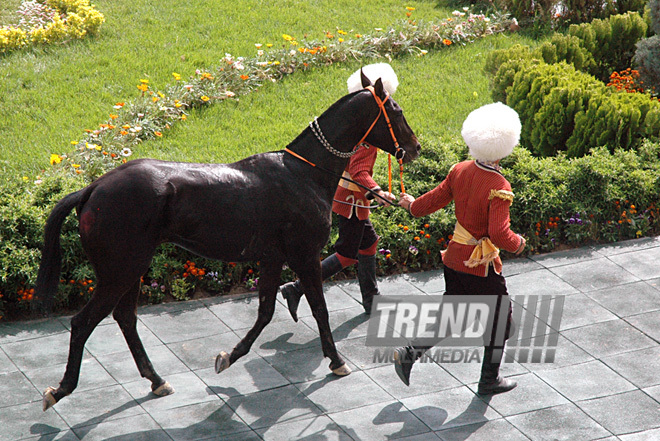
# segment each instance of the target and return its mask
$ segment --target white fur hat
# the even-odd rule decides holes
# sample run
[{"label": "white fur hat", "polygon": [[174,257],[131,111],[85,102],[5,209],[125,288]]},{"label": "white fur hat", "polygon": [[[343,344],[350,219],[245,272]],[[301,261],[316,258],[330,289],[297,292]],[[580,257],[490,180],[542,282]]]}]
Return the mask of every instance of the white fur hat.
[{"label": "white fur hat", "polygon": [[521,123],[517,111],[506,105],[499,102],[483,106],[471,112],[464,122],[461,133],[464,140],[469,148],[469,152],[475,159],[485,161],[496,161],[505,157],[512,153],[513,149],[519,142],[521,131]]},{"label": "white fur hat", "polygon": [[[377,64],[366,65],[361,69],[364,73],[371,81],[373,83],[380,78],[381,79],[385,90],[391,95],[395,93],[399,83],[396,73],[388,63],[375,63]],[[363,89],[361,79],[360,68],[347,79],[348,93],[352,93],[357,91]]]}]

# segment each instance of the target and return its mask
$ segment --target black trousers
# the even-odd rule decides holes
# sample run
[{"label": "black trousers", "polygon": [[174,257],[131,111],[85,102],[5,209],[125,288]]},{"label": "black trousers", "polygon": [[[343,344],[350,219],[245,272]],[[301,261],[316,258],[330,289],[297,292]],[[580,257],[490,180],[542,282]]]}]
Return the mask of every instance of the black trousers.
[{"label": "black trousers", "polygon": [[334,246],[336,252],[342,256],[351,259],[357,259],[360,250],[365,250],[370,248],[378,241],[379,237],[376,233],[374,228],[369,219],[361,220],[354,216],[347,218],[338,214],[338,226],[339,236]]},{"label": "black trousers", "polygon": [[[444,265],[444,274],[446,290],[445,295],[461,295],[465,296],[476,295],[492,295],[498,297],[494,314],[492,332],[490,336],[484,336],[485,357],[491,358],[488,362],[492,361],[499,364],[503,351],[503,342],[498,344],[495,340],[495,337],[498,326],[499,318],[498,314],[503,296],[508,296],[505,279],[502,275],[498,274],[490,267],[487,277],[481,277],[456,271]],[[511,334],[513,321],[511,304],[509,302],[509,307],[504,340],[508,339]],[[412,341],[411,346],[417,353],[417,359],[425,351],[434,346],[420,345]]]}]

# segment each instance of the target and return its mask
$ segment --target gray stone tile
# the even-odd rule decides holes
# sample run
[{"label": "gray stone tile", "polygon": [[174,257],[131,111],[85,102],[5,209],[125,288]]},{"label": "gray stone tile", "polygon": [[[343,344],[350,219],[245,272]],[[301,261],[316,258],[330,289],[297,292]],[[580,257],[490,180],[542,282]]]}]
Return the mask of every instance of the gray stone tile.
[{"label": "gray stone tile", "polygon": [[170,343],[229,332],[230,330],[223,322],[200,302],[196,301],[183,302],[158,305],[151,308],[139,315],[139,319],[164,343]]},{"label": "gray stone tile", "polygon": [[609,259],[634,275],[638,278],[644,280],[652,279],[660,277],[660,267],[656,264],[660,258],[660,247],[654,247],[643,250],[610,256]]},{"label": "gray stone tile", "polygon": [[544,269],[540,270],[531,271],[508,277],[506,279],[507,288],[509,295],[513,296],[524,295],[570,295],[578,292],[577,289],[567,283],[548,270]]},{"label": "gray stone tile", "polygon": [[0,394],[3,398],[0,402],[0,409],[21,404],[39,401],[41,400],[41,394],[22,372],[15,371],[13,372],[0,374]]},{"label": "gray stone tile", "polygon": [[372,380],[363,372],[353,372],[351,375],[343,377],[331,376],[305,383],[296,384],[303,394],[316,404],[324,413],[330,413],[348,410],[368,405],[391,401],[392,397],[380,387],[377,383]]},{"label": "gray stone tile", "polygon": [[[125,351],[99,356],[97,359],[114,379],[120,383],[126,383],[138,380],[147,381],[142,379],[133,357],[129,351]],[[156,372],[162,376],[166,376],[187,371],[188,369],[174,353],[165,345],[161,345],[157,346],[153,346],[146,349],[147,354]]]},{"label": "gray stone tile", "polygon": [[[230,328],[234,330],[242,330],[251,328],[255,324],[258,314],[258,309],[259,303],[257,294],[238,299],[233,299],[220,302],[210,303],[210,300],[204,298],[203,302],[207,305],[208,309]],[[271,323],[292,320],[288,312],[282,303],[277,302],[274,314]],[[282,297],[278,295],[278,300]]]},{"label": "gray stone tile", "polygon": [[650,347],[655,346],[657,343],[632,326],[622,320],[604,322],[565,331],[562,334],[571,341],[590,354],[598,358]]},{"label": "gray stone tile", "polygon": [[650,312],[627,317],[626,321],[647,336],[657,341],[660,341],[660,326],[658,326],[660,318],[660,311]]},{"label": "gray stone tile", "polygon": [[504,419],[497,419],[495,420],[462,426],[437,432],[435,433],[444,441],[490,441],[495,440],[518,441],[525,441],[529,440],[519,430],[510,423]]},{"label": "gray stone tile", "polygon": [[645,238],[633,239],[614,243],[593,245],[592,248],[601,254],[611,256],[625,253],[629,253],[656,247],[660,246],[660,238],[656,237],[647,237]]},{"label": "gray stone tile", "polygon": [[617,316],[584,294],[580,293],[574,295],[565,297],[560,326],[560,331],[584,326],[601,322],[618,319]]},{"label": "gray stone tile", "polygon": [[332,441],[350,441],[354,440],[340,427],[327,416],[321,415],[308,420],[298,420],[290,422],[278,424],[265,428],[260,429],[256,432],[266,441],[295,440],[315,440],[313,439]]},{"label": "gray stone tile", "polygon": [[[444,368],[448,373],[464,384],[472,384],[478,382],[480,377],[480,373],[483,356],[483,348],[469,348],[468,351],[477,350],[479,355],[479,360],[470,358],[467,360],[473,360],[468,362],[448,363],[440,363],[440,366]],[[516,361],[508,362],[505,360],[501,363],[500,374],[506,377],[514,375],[524,374],[529,372],[526,368]]]},{"label": "gray stone tile", "polygon": [[649,387],[643,389],[643,391],[656,401],[660,402],[660,385],[658,385]]},{"label": "gray stone tile", "polygon": [[230,353],[240,340],[232,331],[226,333],[171,343],[167,345],[170,350],[191,370],[207,368],[215,366],[215,360],[218,354],[222,351]]},{"label": "gray stone tile", "polygon": [[168,434],[174,441],[187,441],[207,439],[212,436],[222,437],[230,434],[251,433],[250,427],[236,415],[232,409],[221,400],[217,399],[212,401],[175,407],[151,413],[152,417]]},{"label": "gray stone tile", "polygon": [[653,347],[651,348],[626,353],[604,358],[602,360],[605,364],[639,388],[644,388],[660,384],[660,370],[654,368],[660,365],[660,347]]},{"label": "gray stone tile", "polygon": [[652,429],[660,427],[660,407],[657,402],[641,391],[637,390],[620,394],[576,403],[581,409],[613,434],[619,435]]},{"label": "gray stone tile", "polygon": [[369,369],[381,365],[382,363],[374,359],[375,350],[383,348],[365,347],[365,338],[355,338],[353,339],[346,339],[336,342],[336,346],[339,352],[346,360],[354,365],[359,369]]},{"label": "gray stone tile", "polygon": [[74,428],[99,424],[103,422],[120,419],[145,413],[143,408],[119,385],[79,392],[76,391],[56,404],[54,408],[57,412],[66,422],[70,426]]},{"label": "gray stone tile", "polygon": [[17,366],[16,366],[2,350],[2,345],[0,345],[0,374],[13,372],[18,370]]},{"label": "gray stone tile", "polygon": [[[68,432],[68,427],[64,420],[52,409],[47,412],[42,411],[41,401],[37,402],[33,402],[7,407],[3,407],[0,412],[0,421],[1,425],[0,434],[0,441],[12,441],[29,438],[32,435],[39,435],[38,439],[49,440],[57,438],[59,439]],[[1,396],[5,397],[4,392]]]},{"label": "gray stone tile", "polygon": [[595,360],[595,358],[560,334],[557,340],[557,345],[555,348],[555,354],[553,362],[547,362],[547,353],[544,354],[543,363],[530,363],[532,362],[521,363],[521,365],[530,371],[535,372],[545,370],[557,369],[561,367],[584,363],[586,362]]},{"label": "gray stone tile", "polygon": [[[2,349],[19,369],[26,370],[37,369],[43,367],[45,363],[52,365],[57,365],[66,363],[68,358],[70,333],[58,333],[43,337],[3,344]],[[84,356],[89,358],[90,354],[84,349]]]},{"label": "gray stone tile", "polygon": [[542,371],[536,373],[540,378],[571,401],[576,401],[611,395],[635,389],[635,386],[629,382],[623,377],[608,367],[602,362],[598,360],[594,360],[583,364],[568,366],[552,370]]},{"label": "gray stone tile", "polygon": [[[84,359],[81,364],[81,367],[78,386],[75,393],[104,387],[118,384],[116,380],[110,376],[104,367],[95,359],[90,357]],[[31,369],[24,372],[26,377],[30,380],[39,391],[43,391],[50,386],[56,387],[62,379],[65,369],[65,365],[58,365],[56,366],[48,366],[37,369]]]},{"label": "gray stone tile", "polygon": [[640,279],[607,258],[602,258],[589,261],[581,262],[570,265],[555,267],[550,270],[563,280],[582,292],[587,292],[633,282],[637,281]]},{"label": "gray stone tile", "polygon": [[[116,323],[108,323],[110,324],[97,326],[92,333],[85,345],[86,349],[94,356],[99,356],[109,354],[115,352],[121,352],[127,350],[128,346],[121,330]],[[144,347],[147,348],[156,345],[162,344],[158,338],[143,324],[138,321],[137,330]]]},{"label": "gray stone tile", "polygon": [[578,263],[587,262],[603,258],[602,254],[590,247],[583,247],[563,251],[549,252],[551,253],[530,256],[530,259],[546,268],[552,268],[567,265],[574,265]]},{"label": "gray stone tile", "polygon": [[442,439],[435,433],[431,432],[427,433],[426,433],[409,436],[405,436],[401,438],[394,438],[398,441],[431,441],[438,440]]},{"label": "gray stone tile", "polygon": [[369,440],[398,439],[423,434],[428,435],[428,439],[434,439],[429,427],[421,421],[400,402],[396,401],[391,401],[330,414],[328,416],[355,440]]},{"label": "gray stone tile", "polygon": [[[299,383],[317,379],[321,379],[333,374],[329,368],[330,362],[329,358],[324,358],[322,351],[318,347],[301,349],[296,351],[280,352],[264,357],[265,360],[285,378],[292,383]],[[344,358],[347,365],[354,372],[357,368],[351,361]]]},{"label": "gray stone tile", "polygon": [[660,282],[657,278],[653,280],[636,282],[629,284],[619,285],[615,287],[589,292],[588,296],[615,314],[620,317],[627,317],[631,315],[660,310],[660,285],[654,288],[653,284]]},{"label": "gray stone tile", "polygon": [[[518,383],[517,387],[507,393],[484,398],[487,403],[500,414],[506,417],[535,410],[566,404],[569,402],[568,400],[533,373],[521,374],[523,375],[509,376],[508,378]],[[476,394],[477,389],[477,383],[470,386]]]},{"label": "gray stone tile", "polygon": [[574,441],[593,440],[611,435],[608,431],[604,429],[574,404],[570,403],[564,405],[542,409],[505,418],[528,437],[533,440]]},{"label": "gray stone tile", "polygon": [[[347,293],[336,284],[332,283],[324,284],[324,297],[327,309],[331,317],[342,310],[358,308],[363,311],[361,303],[361,296],[358,290],[358,297],[355,298]],[[305,318],[315,323],[312,314],[311,309],[306,298],[302,298],[297,313],[299,318]],[[286,305],[286,301],[280,297],[282,301],[283,309],[288,316],[289,313]]]},{"label": "gray stone tile", "polygon": [[507,278],[516,275],[536,270],[543,269],[544,267],[530,258],[516,258],[514,259],[507,259],[503,261],[503,267],[502,274]]},{"label": "gray stone tile", "polygon": [[252,353],[240,359],[227,370],[216,375],[215,368],[203,369],[195,372],[198,376],[211,390],[223,399],[231,398],[235,396],[244,395],[276,388],[291,384],[284,376],[283,376],[264,359]]},{"label": "gray stone tile", "polygon": [[656,429],[652,429],[626,435],[622,435],[619,437],[621,441],[657,441],[660,437],[660,428]]},{"label": "gray stone tile", "polygon": [[235,411],[237,415],[253,429],[257,430],[278,424],[301,419],[308,419],[323,414],[321,410],[298,389],[291,385],[245,395],[235,396],[225,401]]},{"label": "gray stone tile", "polygon": [[153,416],[157,413],[170,409],[201,403],[220,400],[218,396],[209,389],[207,385],[192,372],[185,372],[178,374],[171,375],[166,379],[174,389],[175,393],[164,397],[158,397],[151,392],[151,383],[145,380],[128,383],[124,383],[123,386],[134,399],[140,403],[141,407]]},{"label": "gray stone tile", "polygon": [[43,319],[33,321],[5,323],[0,326],[0,345],[14,342],[27,340],[44,337],[57,334],[67,333],[67,330],[59,320],[55,318]]},{"label": "gray stone tile", "polygon": [[[419,295],[425,292],[418,288],[403,274],[399,274],[378,279],[379,292],[383,295]],[[361,301],[361,295],[359,285],[357,282],[349,283],[345,282],[341,282],[336,285],[346,292],[356,300]]]},{"label": "gray stone tile", "polygon": [[391,362],[386,365],[363,371],[394,398],[400,399],[422,394],[432,393],[461,386],[460,382],[450,375],[439,365],[433,362],[420,362],[416,363],[411,373],[411,381],[410,386],[406,386],[397,376],[394,369],[394,365]]},{"label": "gray stone tile", "polygon": [[[333,338],[336,341],[347,339],[366,337],[369,324],[369,315],[365,314],[363,307],[360,305],[349,309],[336,310],[329,313],[329,321],[332,332]],[[310,316],[299,319],[313,330],[318,333],[317,324],[313,317]]]},{"label": "gray stone tile", "polygon": [[409,273],[404,275],[405,279],[423,293],[430,294],[440,294],[444,293],[445,289],[444,274],[443,270],[432,270],[434,271],[429,271],[414,273]]},{"label": "gray stone tile", "polygon": [[134,416],[115,420],[107,421],[96,424],[75,428],[73,430],[78,437],[87,441],[104,441],[108,440],[117,441],[168,441],[172,439],[162,430],[152,417],[146,414],[141,414]]},{"label": "gray stone tile", "polygon": [[496,411],[474,393],[466,385],[457,388],[446,390],[439,393],[416,396],[400,400],[412,413],[434,431],[442,430],[465,425],[482,423],[502,417]]},{"label": "gray stone tile", "polygon": [[[294,351],[306,348],[317,348],[321,353],[321,345],[318,333],[318,329],[312,329],[304,323],[300,321],[296,323],[292,321],[273,322],[266,326],[254,343],[251,349],[258,354],[263,357],[274,354],[278,352],[285,352]],[[239,330],[238,334],[240,338],[244,337]]]},{"label": "gray stone tile", "polygon": [[[44,435],[40,435],[32,437],[22,438],[21,437],[21,441],[41,441],[45,439],[49,441],[78,441],[81,439],[71,430],[63,431],[53,434],[50,433],[44,437]],[[36,425],[32,426],[38,428],[42,426]],[[39,430],[41,429],[34,429]]]}]

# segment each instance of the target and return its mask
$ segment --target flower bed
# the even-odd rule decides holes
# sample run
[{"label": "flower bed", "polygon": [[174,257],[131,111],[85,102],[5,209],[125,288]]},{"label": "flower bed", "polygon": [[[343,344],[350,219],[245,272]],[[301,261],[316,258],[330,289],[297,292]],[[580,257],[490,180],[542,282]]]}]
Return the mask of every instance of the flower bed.
[{"label": "flower bed", "polygon": [[0,53],[6,53],[11,51],[28,47],[32,45],[42,45],[63,42],[73,39],[80,39],[97,33],[104,20],[104,15],[90,5],[88,0],[24,0],[17,13],[22,17],[16,26],[0,26]]}]

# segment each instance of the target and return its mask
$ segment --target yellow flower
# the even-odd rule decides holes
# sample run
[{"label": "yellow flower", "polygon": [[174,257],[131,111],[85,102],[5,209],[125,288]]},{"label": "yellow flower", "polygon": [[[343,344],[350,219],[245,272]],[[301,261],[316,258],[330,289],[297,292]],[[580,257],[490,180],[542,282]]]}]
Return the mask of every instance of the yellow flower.
[{"label": "yellow flower", "polygon": [[140,82],[143,84],[148,84],[149,82],[149,80],[145,79],[140,79]]},{"label": "yellow flower", "polygon": [[409,7],[409,6],[405,8],[409,11],[413,11],[417,8],[411,7]]},{"label": "yellow flower", "polygon": [[80,167],[80,164],[72,164],[72,167],[77,169],[78,168]]},{"label": "yellow flower", "polygon": [[50,159],[50,163],[51,165],[58,164],[60,163],[62,159],[60,155],[55,154],[51,154]]},{"label": "yellow flower", "polygon": [[173,76],[176,81],[182,80],[181,79],[181,75],[175,72],[171,74],[173,75]]},{"label": "yellow flower", "polygon": [[155,130],[154,135],[158,137],[162,137],[162,133],[158,131],[156,131]]},{"label": "yellow flower", "polygon": [[267,47],[269,48],[273,46],[273,44],[271,43],[267,43],[266,46]]},{"label": "yellow flower", "polygon": [[283,34],[282,37],[283,39],[287,41],[291,41],[295,39],[291,36],[287,34]]},{"label": "yellow flower", "polygon": [[141,84],[136,87],[143,92],[146,92],[148,89],[148,85],[144,83]]},{"label": "yellow flower", "polygon": [[211,99],[207,96],[205,95],[204,94],[201,98],[202,101],[206,102],[210,100]]},{"label": "yellow flower", "polygon": [[71,141],[71,143],[70,141],[71,145],[77,145],[78,143],[78,141]]},{"label": "yellow flower", "polygon": [[187,118],[187,117],[184,113],[181,117],[181,118],[184,122]]},{"label": "yellow flower", "polygon": [[338,29],[337,32],[339,34],[343,35],[347,35],[347,32],[346,32],[342,30]]}]

